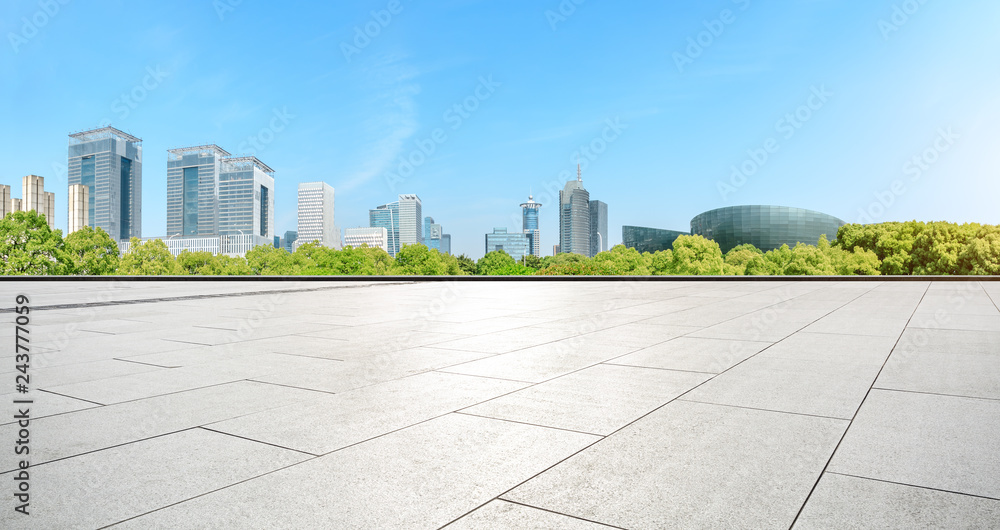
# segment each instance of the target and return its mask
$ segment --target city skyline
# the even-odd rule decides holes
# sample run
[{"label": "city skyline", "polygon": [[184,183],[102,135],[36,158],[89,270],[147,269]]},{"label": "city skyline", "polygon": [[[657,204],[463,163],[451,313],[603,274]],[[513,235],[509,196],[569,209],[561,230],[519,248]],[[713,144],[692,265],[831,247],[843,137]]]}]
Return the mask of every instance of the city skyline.
[{"label": "city skyline", "polygon": [[[991,27],[1000,7],[990,2],[848,5],[826,2],[794,2],[783,6],[721,0],[693,5],[569,3],[521,2],[426,6],[406,3],[383,25],[386,1],[338,5],[290,6],[241,4],[220,11],[211,4],[152,5],[127,11],[63,4],[38,27],[38,4],[22,3],[4,8],[6,46],[0,55],[0,108],[13,126],[0,132],[0,183],[38,174],[56,194],[55,227],[67,227],[69,170],[66,166],[65,135],[109,124],[143,140],[141,235],[167,237],[167,151],[180,146],[218,143],[240,155],[255,155],[276,169],[274,235],[295,229],[297,184],[322,180],[340,193],[337,225],[365,227],[368,208],[402,192],[420,193],[426,210],[454,237],[453,253],[480,257],[483,235],[495,226],[516,227],[525,194],[551,206],[580,158],[591,192],[609,205],[607,248],[619,243],[622,225],[680,228],[697,212],[741,204],[787,205],[825,212],[851,222],[938,220],[1000,224],[993,142],[1000,136],[1000,105],[995,96],[1000,73],[988,66],[1000,40]],[[558,243],[558,207],[540,210],[541,249]],[[116,49],[116,58],[97,69],[89,58],[99,49]],[[91,32],[115,13],[117,32]],[[281,46],[260,46],[261,34],[271,35]]]}]

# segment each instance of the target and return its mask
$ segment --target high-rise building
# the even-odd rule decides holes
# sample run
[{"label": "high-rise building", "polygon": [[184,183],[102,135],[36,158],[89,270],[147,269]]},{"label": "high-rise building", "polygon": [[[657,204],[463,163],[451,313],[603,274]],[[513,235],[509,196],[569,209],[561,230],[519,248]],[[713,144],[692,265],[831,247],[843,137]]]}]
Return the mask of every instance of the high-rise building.
[{"label": "high-rise building", "polygon": [[35,211],[39,214],[45,217],[50,228],[54,228],[54,193],[44,191],[44,178],[36,175],[23,176],[22,183],[22,202],[21,207],[23,211]]},{"label": "high-rise building", "polygon": [[294,252],[297,247],[298,235],[298,231],[286,231],[284,235],[280,240],[281,248],[283,248],[290,253]]},{"label": "high-rise building", "polygon": [[324,247],[336,249],[340,248],[339,229],[336,228],[334,220],[334,204],[335,192],[334,188],[324,182],[313,182],[309,183],[300,183],[298,187],[298,210],[297,217],[298,237],[295,245],[315,242]]},{"label": "high-rise building", "polygon": [[530,194],[527,202],[520,205],[522,209],[522,230],[528,236],[530,249],[529,253],[537,257],[541,256],[540,232],[538,219],[539,211],[543,204],[535,202]]},{"label": "high-rise building", "polygon": [[530,253],[530,245],[528,235],[524,233],[509,233],[506,228],[498,227],[493,229],[493,234],[485,234],[485,252],[488,253],[502,250],[512,257],[517,261],[521,260],[523,256]]},{"label": "high-rise building", "polygon": [[394,258],[403,245],[422,243],[422,205],[418,196],[410,194],[401,194],[397,202],[386,204],[369,211],[370,227],[381,227],[386,229],[388,238],[387,251]]},{"label": "high-rise building", "polygon": [[448,254],[452,254],[451,247],[451,234],[442,234],[441,239],[440,248],[440,252]]},{"label": "high-rise building", "polygon": [[590,217],[590,256],[592,257],[601,252],[609,249],[607,218],[608,205],[600,200],[594,200],[589,203]]},{"label": "high-rise building", "polygon": [[11,187],[8,185],[0,185],[0,218],[6,217],[6,215],[17,210],[12,209]]},{"label": "high-rise building", "polygon": [[370,227],[375,228],[382,228],[386,230],[387,236],[386,250],[391,256],[395,257],[399,249],[399,202],[379,206],[375,209],[369,211],[370,223]]},{"label": "high-rise building", "polygon": [[253,236],[257,245],[271,244],[274,233],[274,170],[253,156],[225,158],[222,162],[219,177],[219,236]]},{"label": "high-rise building", "polygon": [[423,230],[424,240],[424,244],[430,249],[441,251],[441,242],[443,234],[442,225],[435,223],[433,217],[425,217]]},{"label": "high-rise building", "polygon": [[116,241],[127,240],[133,237],[141,237],[142,157],[142,140],[112,127],[105,127],[70,135],[68,153],[68,185],[86,185],[88,203],[87,220],[89,226],[101,227]]},{"label": "high-rise building", "polygon": [[399,195],[399,229],[400,247],[419,243],[423,243],[422,222],[423,218],[422,213],[422,206],[420,198],[416,195],[411,194],[403,195]]},{"label": "high-rise building", "polygon": [[220,182],[223,160],[231,155],[217,145],[208,145],[168,150],[167,163],[167,236],[195,237],[219,235],[219,204]]},{"label": "high-rise building", "polygon": [[388,232],[384,227],[360,227],[358,228],[346,228],[344,234],[344,247],[348,246],[356,248],[366,245],[373,248],[380,248],[388,252],[389,241]]},{"label": "high-rise building", "polygon": [[67,235],[77,231],[88,225],[88,206],[89,202],[88,197],[89,190],[87,186],[80,184],[69,186],[68,195],[68,228]]},{"label": "high-rise building", "polygon": [[581,173],[578,166],[578,180],[567,182],[563,190],[559,191],[560,207],[560,236],[559,251],[563,253],[574,253],[589,256],[591,251],[590,240],[590,198],[589,193],[583,186]]}]

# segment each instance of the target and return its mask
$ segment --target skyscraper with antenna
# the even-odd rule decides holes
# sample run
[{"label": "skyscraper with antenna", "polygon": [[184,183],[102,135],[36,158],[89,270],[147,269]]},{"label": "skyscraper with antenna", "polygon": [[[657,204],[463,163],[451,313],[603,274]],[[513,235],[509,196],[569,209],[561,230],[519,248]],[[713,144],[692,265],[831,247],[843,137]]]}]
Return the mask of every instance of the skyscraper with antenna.
[{"label": "skyscraper with antenna", "polygon": [[590,203],[589,192],[583,187],[581,166],[578,162],[578,177],[576,181],[569,181],[559,193],[560,206],[560,241],[559,245],[560,253],[574,253],[589,257],[591,253],[590,237]]},{"label": "skyscraper with antenna", "polygon": [[523,213],[523,233],[527,235],[529,243],[529,253],[537,257],[541,257],[540,234],[538,218],[540,208],[543,205],[534,201],[533,196],[529,194],[529,201],[520,205]]}]

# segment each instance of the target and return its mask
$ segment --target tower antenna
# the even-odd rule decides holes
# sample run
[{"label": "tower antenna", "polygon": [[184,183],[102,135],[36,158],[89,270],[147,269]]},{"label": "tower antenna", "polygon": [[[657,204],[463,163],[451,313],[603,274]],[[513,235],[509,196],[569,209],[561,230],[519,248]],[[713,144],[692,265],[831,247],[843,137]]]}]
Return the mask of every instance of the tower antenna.
[{"label": "tower antenna", "polygon": [[578,156],[578,181],[581,182],[582,182],[582,174],[581,165]]}]

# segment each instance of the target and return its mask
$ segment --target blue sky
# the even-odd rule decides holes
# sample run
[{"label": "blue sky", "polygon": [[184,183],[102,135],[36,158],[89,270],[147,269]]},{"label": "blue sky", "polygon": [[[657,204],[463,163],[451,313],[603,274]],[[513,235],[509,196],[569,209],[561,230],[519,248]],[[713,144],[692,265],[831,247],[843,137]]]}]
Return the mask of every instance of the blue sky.
[{"label": "blue sky", "polygon": [[[165,235],[166,149],[213,142],[234,153],[254,154],[276,170],[277,230],[294,230],[297,183],[322,180],[337,188],[336,215],[340,227],[366,226],[368,209],[394,200],[398,193],[418,193],[425,209],[453,236],[453,251],[481,257],[484,235],[495,226],[519,228],[519,206],[531,190],[540,202],[543,254],[559,240],[555,191],[582,161],[584,183],[593,198],[609,203],[610,242],[620,243],[622,224],[688,230],[691,217],[707,209],[740,204],[773,204],[816,209],[848,221],[939,220],[1000,224],[997,142],[1000,137],[1000,4],[990,1],[913,0],[888,2],[714,0],[698,2],[604,2],[585,0],[282,2],[243,0],[155,3],[54,1],[50,4],[6,1],[0,8],[0,116],[0,178],[19,197],[21,175],[40,174],[57,197],[56,227],[66,229],[66,135],[108,123],[143,139],[143,236]],[[399,165],[405,158],[417,162],[411,171]]]}]

